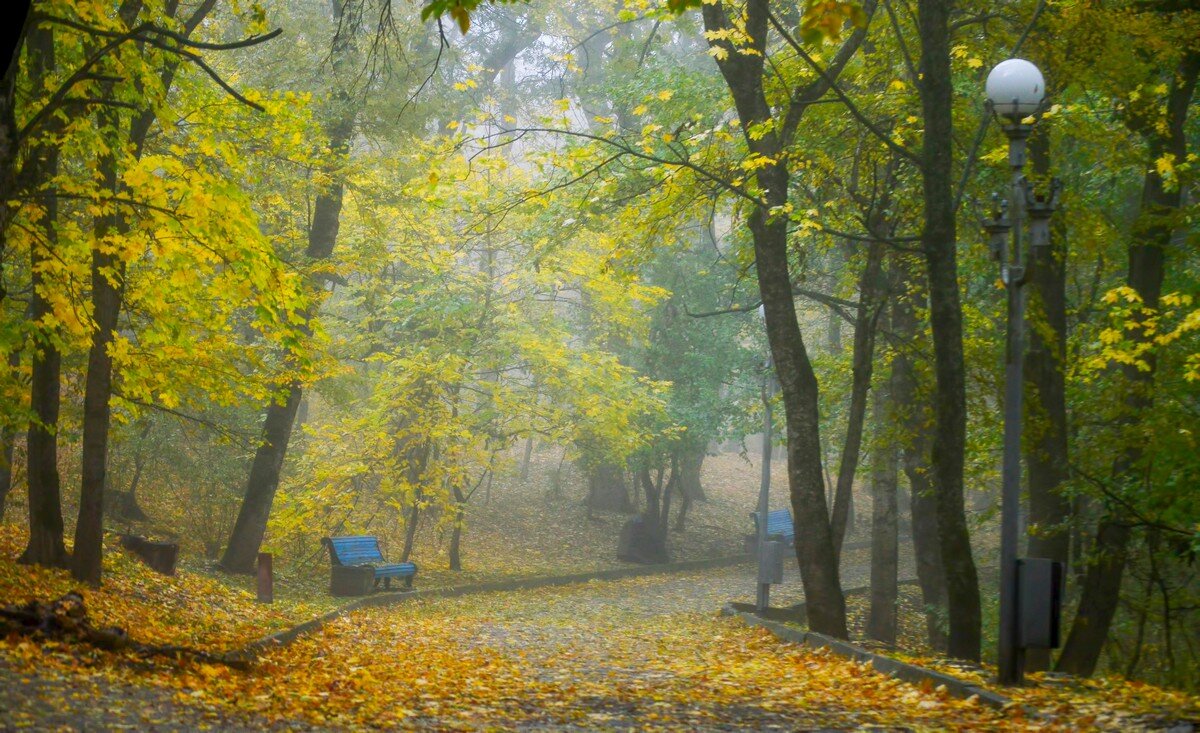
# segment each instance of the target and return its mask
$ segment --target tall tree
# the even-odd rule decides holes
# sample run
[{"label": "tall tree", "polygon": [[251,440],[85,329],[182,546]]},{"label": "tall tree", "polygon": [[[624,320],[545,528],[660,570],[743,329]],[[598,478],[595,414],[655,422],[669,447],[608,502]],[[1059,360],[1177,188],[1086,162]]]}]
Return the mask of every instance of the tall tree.
[{"label": "tall tree", "polygon": [[898,606],[898,472],[899,450],[891,430],[893,398],[887,384],[881,384],[873,393],[872,407],[875,438],[873,442],[871,463],[872,531],[870,585],[870,605],[867,628],[869,638],[888,644],[896,642]]},{"label": "tall tree", "polygon": [[[787,429],[789,489],[797,528],[796,553],[805,590],[809,623],[814,630],[843,638],[847,635],[845,603],[840,585],[837,558],[824,487],[819,418],[819,387],[798,323],[788,256],[789,155],[788,150],[804,112],[823,97],[866,37],[865,23],[848,37],[816,79],[791,87],[778,111],[767,101],[766,59],[771,28],[798,52],[800,47],[774,15],[768,0],[749,0],[742,10],[717,1],[702,7],[704,23],[718,66],[731,95],[748,150],[762,164],[753,171],[761,199],[750,205],[748,224],[753,241],[757,278],[765,315],[767,335],[780,385]],[[874,3],[868,3],[867,15],[874,11]]]},{"label": "tall tree", "polygon": [[[94,226],[96,244],[93,248],[91,266],[93,332],[85,380],[80,502],[74,542],[72,572],[77,579],[98,583],[101,577],[104,500],[108,472],[113,372],[112,346],[123,304],[127,262],[108,244],[111,238],[127,236],[132,228],[127,217],[115,206],[96,218]],[[115,105],[102,105],[98,112],[98,125],[108,139],[96,166],[105,191],[117,199],[125,190],[118,177],[122,165],[139,160],[145,151],[147,139],[158,116],[149,99],[126,120]],[[177,40],[185,44],[216,5],[216,0],[202,0],[182,21]],[[153,92],[156,96],[169,94],[183,57],[172,55],[166,57],[158,71],[159,88]],[[127,28],[134,27],[143,8],[142,0],[125,0],[118,9],[118,16]],[[165,18],[174,19],[180,8],[179,0],[168,0],[163,8]],[[120,160],[118,150],[131,150],[130,161]],[[113,96],[112,83],[106,85],[106,96]],[[138,89],[145,95],[150,90]]]},{"label": "tall tree", "polygon": [[[228,572],[252,573],[263,540],[303,391],[301,380],[292,378],[281,388],[279,396],[268,405],[263,423],[261,442],[252,462],[241,507],[219,565]],[[329,150],[334,160],[324,172],[330,181],[317,195],[313,205],[305,257],[311,263],[329,259],[337,242],[345,184],[340,167],[348,156],[359,110],[359,100],[355,99],[345,78],[360,29],[362,7],[347,7],[335,0],[330,4],[338,27],[331,50],[331,67],[337,88],[333,95],[333,108],[326,129]],[[316,298],[304,318],[306,331],[311,332],[310,322],[316,317],[320,299]],[[314,289],[325,283],[323,278],[313,285]]]},{"label": "tall tree", "polygon": [[945,573],[949,622],[948,653],[955,658],[979,660],[981,649],[981,611],[978,580],[965,516],[964,483],[966,412],[962,309],[958,282],[956,216],[953,177],[954,144],[952,114],[954,95],[950,49],[952,3],[947,0],[918,0],[918,31],[921,44],[921,74],[919,85],[924,122],[921,168],[924,209],[921,243],[926,262],[931,322],[935,357],[935,427],[932,451],[932,473],[939,541]]},{"label": "tall tree", "polygon": [[[1143,317],[1151,317],[1157,311],[1164,278],[1166,255],[1177,226],[1177,213],[1184,199],[1179,183],[1168,180],[1157,163],[1168,155],[1177,161],[1187,160],[1187,139],[1185,127],[1200,72],[1200,51],[1192,50],[1185,53],[1170,78],[1164,110],[1153,104],[1133,107],[1125,123],[1145,139],[1150,163],[1146,168],[1137,218],[1128,251],[1127,284],[1137,295]],[[1088,568],[1076,614],[1057,665],[1058,670],[1089,676],[1095,669],[1120,599],[1120,591],[1132,533],[1126,505],[1109,506],[1098,525],[1093,543],[1093,562]],[[1142,465],[1148,437],[1134,429],[1152,407],[1157,358],[1151,349],[1143,359],[1119,366],[1122,390],[1120,422],[1128,442],[1112,465],[1113,483],[1118,486],[1135,485],[1142,481]],[[1128,325],[1126,337],[1134,344],[1149,345],[1154,337],[1153,327],[1137,318]]]},{"label": "tall tree", "polygon": [[892,408],[896,414],[902,466],[909,485],[911,530],[918,582],[921,588],[928,640],[934,649],[945,651],[946,636],[943,624],[946,610],[946,582],[937,530],[936,507],[929,468],[933,430],[929,384],[922,384],[920,365],[927,363],[920,323],[916,311],[919,301],[924,301],[924,290],[915,282],[919,266],[909,256],[898,257],[890,269],[896,295],[891,305],[890,326],[895,345],[890,386]]},{"label": "tall tree", "polygon": [[[30,246],[30,264],[32,283],[29,311],[30,321],[35,325],[30,388],[32,419],[27,436],[29,516],[30,541],[21,557],[21,561],[63,568],[69,559],[65,549],[58,461],[58,421],[60,406],[61,356],[58,337],[53,328],[38,327],[51,321],[52,308],[47,298],[50,286],[45,280],[43,262],[53,258],[57,235],[57,200],[52,181],[58,170],[59,151],[57,145],[49,139],[38,138],[21,175],[27,179],[22,185],[38,191],[37,199],[41,209],[42,234]],[[26,44],[31,84],[42,84],[55,67],[55,34],[48,26],[40,25],[29,31]]]}]

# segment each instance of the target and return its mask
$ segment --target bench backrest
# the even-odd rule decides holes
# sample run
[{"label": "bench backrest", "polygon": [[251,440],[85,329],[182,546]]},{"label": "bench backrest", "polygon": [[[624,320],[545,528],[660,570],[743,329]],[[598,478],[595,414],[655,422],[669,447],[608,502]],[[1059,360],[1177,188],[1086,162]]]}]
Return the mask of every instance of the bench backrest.
[{"label": "bench backrest", "polygon": [[[768,512],[766,533],[768,536],[779,535],[790,538],[794,536],[794,526],[791,514],[789,509],[780,509]],[[757,526],[758,517],[757,513],[750,513]]]},{"label": "bench backrest", "polygon": [[329,547],[332,562],[337,565],[354,565],[378,563],[383,563],[384,559],[376,536],[341,536],[326,538],[321,541]]}]

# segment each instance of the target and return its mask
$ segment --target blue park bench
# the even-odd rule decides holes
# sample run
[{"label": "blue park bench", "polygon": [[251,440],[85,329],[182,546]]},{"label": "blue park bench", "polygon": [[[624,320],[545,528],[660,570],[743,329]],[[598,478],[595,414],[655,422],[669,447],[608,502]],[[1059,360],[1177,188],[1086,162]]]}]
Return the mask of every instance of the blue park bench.
[{"label": "blue park bench", "polygon": [[383,581],[385,589],[390,589],[390,583],[393,578],[405,580],[405,586],[410,588],[418,567],[413,562],[387,563],[382,554],[376,536],[341,536],[324,538],[321,543],[329,548],[331,562],[331,590],[336,595],[358,595],[366,593]]},{"label": "blue park bench", "polygon": [[[794,545],[795,537],[795,531],[792,516],[789,509],[781,509],[768,512],[766,533],[768,539],[775,538],[781,539],[789,546]],[[750,515],[754,521],[756,535],[758,530],[758,513],[753,511]]]}]

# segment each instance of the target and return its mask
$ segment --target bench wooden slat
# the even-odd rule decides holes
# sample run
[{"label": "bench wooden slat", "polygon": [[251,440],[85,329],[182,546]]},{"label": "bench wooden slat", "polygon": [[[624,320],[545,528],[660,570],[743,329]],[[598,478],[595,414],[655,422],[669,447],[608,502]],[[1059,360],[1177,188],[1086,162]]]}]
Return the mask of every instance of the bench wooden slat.
[{"label": "bench wooden slat", "polygon": [[[787,508],[768,512],[766,534],[770,537],[780,537],[790,544],[794,543],[795,535],[794,523],[790,512]],[[750,513],[757,530],[758,518],[757,513]]]}]

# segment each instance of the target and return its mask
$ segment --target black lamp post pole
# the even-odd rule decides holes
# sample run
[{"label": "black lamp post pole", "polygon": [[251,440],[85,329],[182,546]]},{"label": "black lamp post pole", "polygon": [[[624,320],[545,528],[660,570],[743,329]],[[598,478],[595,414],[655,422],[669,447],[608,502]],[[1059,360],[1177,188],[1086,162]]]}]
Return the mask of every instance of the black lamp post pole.
[{"label": "black lamp post pole", "polygon": [[1007,117],[1003,129],[1009,141],[1010,188],[1007,197],[999,202],[998,210],[985,225],[994,258],[998,260],[1007,296],[1007,341],[1006,345],[1001,509],[998,662],[998,681],[1005,685],[1022,684],[1024,677],[1024,648],[1020,640],[1019,550],[1021,491],[1021,449],[1023,406],[1023,355],[1026,327],[1024,286],[1029,274],[1023,238],[1024,219],[1028,217],[1029,245],[1035,248],[1049,245],[1049,219],[1056,206],[1058,182],[1053,182],[1049,198],[1034,195],[1030,183],[1023,175],[1026,141],[1033,129],[1018,116]]},{"label": "black lamp post pole", "polygon": [[1001,276],[1007,293],[1007,333],[1005,380],[1002,481],[1000,588],[1000,619],[998,661],[1000,684],[1020,684],[1023,680],[1024,652],[1018,642],[1018,599],[1017,556],[1018,552],[1021,479],[1021,444],[1023,401],[1023,354],[1025,323],[1025,292],[1026,272],[1022,238],[1022,222],[1026,185],[1022,172],[1025,160],[1025,146],[1031,127],[1016,121],[1003,126],[1009,141],[1009,162],[1012,174],[1008,208],[1011,218],[1011,252],[1001,254]]},{"label": "black lamp post pole", "polygon": [[773,363],[769,355],[764,365],[764,374],[762,388],[762,397],[764,408],[764,419],[762,433],[762,459],[760,488],[757,509],[758,516],[757,527],[757,555],[759,562],[756,602],[756,610],[762,614],[770,606],[770,583],[766,581],[762,568],[767,549],[767,518],[769,511],[769,495],[771,472],[772,438],[773,419],[772,414],[772,399],[774,390]]}]

